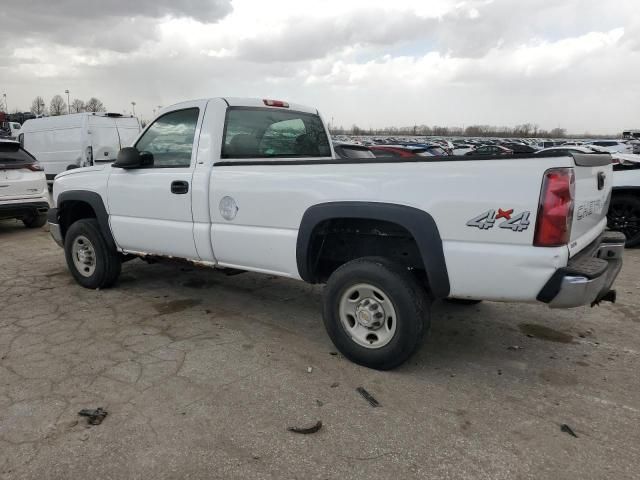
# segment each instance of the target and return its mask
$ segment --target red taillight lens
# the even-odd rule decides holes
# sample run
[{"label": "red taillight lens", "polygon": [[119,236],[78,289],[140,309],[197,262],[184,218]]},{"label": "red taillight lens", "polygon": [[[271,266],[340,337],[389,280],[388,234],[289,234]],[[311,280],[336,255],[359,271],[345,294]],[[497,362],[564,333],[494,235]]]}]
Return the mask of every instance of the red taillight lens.
[{"label": "red taillight lens", "polygon": [[289,108],[289,104],[283,101],[277,100],[263,99],[264,104],[268,106],[275,107]]},{"label": "red taillight lens", "polygon": [[547,170],[544,175],[538,210],[534,240],[534,246],[545,247],[552,247],[565,245],[569,242],[573,217],[575,186],[574,172],[572,168],[559,168]]},{"label": "red taillight lens", "polygon": [[41,165],[39,163],[35,162],[30,164],[25,165],[25,168],[29,169],[28,170],[36,172],[43,171],[43,169]]}]

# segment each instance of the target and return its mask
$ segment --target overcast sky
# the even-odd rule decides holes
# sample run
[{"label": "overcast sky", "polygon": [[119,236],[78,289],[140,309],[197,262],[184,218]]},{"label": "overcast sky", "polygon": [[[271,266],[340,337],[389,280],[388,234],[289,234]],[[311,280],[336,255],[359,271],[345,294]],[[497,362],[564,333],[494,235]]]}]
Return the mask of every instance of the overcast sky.
[{"label": "overcast sky", "polygon": [[217,96],[243,96],[277,98],[317,106],[328,120],[347,127],[355,123],[362,128],[419,124],[461,126],[480,123],[511,126],[528,121],[549,129],[560,126],[572,132],[618,133],[624,128],[640,128],[640,3],[636,0],[271,0],[20,0],[3,2],[0,14],[3,35],[0,44],[0,93],[6,93],[9,110],[28,110],[36,94],[47,100],[69,88],[72,98],[100,97],[110,111],[130,112],[132,100],[143,118],[151,117],[153,108],[188,99]]}]

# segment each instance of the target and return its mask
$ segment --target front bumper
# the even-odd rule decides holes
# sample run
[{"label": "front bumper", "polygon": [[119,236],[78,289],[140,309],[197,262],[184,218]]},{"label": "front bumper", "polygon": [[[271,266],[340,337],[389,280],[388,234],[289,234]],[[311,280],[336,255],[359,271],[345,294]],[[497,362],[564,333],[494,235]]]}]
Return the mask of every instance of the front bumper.
[{"label": "front bumper", "polygon": [[555,273],[539,293],[537,299],[547,304],[552,308],[571,308],[589,304],[593,305],[601,300],[606,299],[615,300],[615,294],[611,287],[617,276],[622,266],[622,258],[626,237],[618,232],[606,232],[581,252],[569,260],[568,265],[556,271]]},{"label": "front bumper", "polygon": [[58,246],[63,247],[64,243],[58,217],[58,212],[57,208],[52,208],[48,210],[47,219],[50,233],[52,237]]},{"label": "front bumper", "polygon": [[13,201],[6,203],[0,204],[0,219],[23,218],[36,216],[46,214],[49,209],[49,203],[45,201]]}]

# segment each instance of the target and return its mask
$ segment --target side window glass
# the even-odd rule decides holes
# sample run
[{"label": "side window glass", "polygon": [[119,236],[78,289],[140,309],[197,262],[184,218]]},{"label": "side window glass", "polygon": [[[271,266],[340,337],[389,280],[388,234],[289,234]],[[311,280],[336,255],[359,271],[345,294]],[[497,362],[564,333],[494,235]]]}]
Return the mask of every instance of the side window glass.
[{"label": "side window glass", "polygon": [[160,168],[167,167],[190,167],[195,134],[199,113],[198,107],[168,113],[156,120],[134,146],[140,151],[150,152],[154,158],[154,167]]}]

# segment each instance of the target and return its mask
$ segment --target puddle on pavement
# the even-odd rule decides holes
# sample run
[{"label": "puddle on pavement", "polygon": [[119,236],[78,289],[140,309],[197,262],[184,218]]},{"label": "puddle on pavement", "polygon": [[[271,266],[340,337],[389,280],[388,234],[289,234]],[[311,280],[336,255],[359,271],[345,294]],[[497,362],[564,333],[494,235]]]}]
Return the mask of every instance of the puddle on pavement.
[{"label": "puddle on pavement", "polygon": [[565,343],[571,343],[573,339],[572,335],[541,325],[525,323],[519,325],[521,332],[531,337],[554,342]]},{"label": "puddle on pavement", "polygon": [[182,299],[178,300],[174,300],[159,304],[154,305],[154,307],[159,314],[162,315],[180,312],[195,306],[199,305],[202,301],[199,299]]}]

